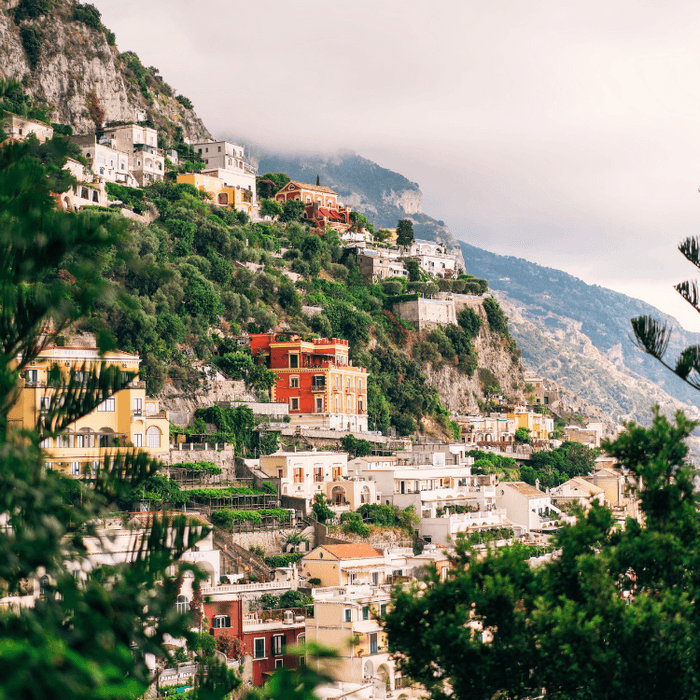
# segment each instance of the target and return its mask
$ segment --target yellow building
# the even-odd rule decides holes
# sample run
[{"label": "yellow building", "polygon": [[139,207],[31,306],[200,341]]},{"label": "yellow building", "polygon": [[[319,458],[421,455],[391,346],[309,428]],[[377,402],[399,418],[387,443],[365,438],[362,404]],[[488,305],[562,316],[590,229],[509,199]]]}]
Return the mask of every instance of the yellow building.
[{"label": "yellow building", "polygon": [[[160,459],[167,459],[169,452],[169,420],[167,412],[159,410],[158,401],[146,397],[145,383],[136,378],[127,387],[106,400],[92,412],[69,425],[64,434],[56,438],[48,438],[41,444],[46,453],[46,468],[68,472],[74,476],[89,476],[104,459],[105,455],[116,452],[119,447],[137,447]],[[47,346],[25,370],[22,389],[18,400],[9,413],[10,427],[33,429],[42,413],[50,405],[52,390],[47,388],[48,372],[56,365],[63,373],[88,371],[103,362],[134,374],[138,373],[140,361],[139,356],[120,351],[109,352],[101,357],[97,348],[76,345]]]},{"label": "yellow building", "polygon": [[252,192],[237,186],[228,186],[224,180],[220,178],[200,173],[179,174],[176,181],[180,184],[191,184],[201,191],[206,192],[214,204],[230,208],[250,214],[252,209]]},{"label": "yellow building", "polygon": [[322,587],[366,584],[375,587],[384,585],[392,571],[391,565],[386,562],[384,555],[366,543],[350,543],[346,544],[321,545],[301,559],[301,573],[308,579],[318,579]]},{"label": "yellow building", "polygon": [[318,643],[336,650],[339,659],[332,669],[336,680],[348,683],[363,683],[371,686],[378,681],[382,691],[392,691],[402,686],[401,674],[397,672],[395,662],[389,653],[387,637],[380,618],[387,613],[391,598],[390,585],[372,589],[368,586],[349,586],[344,588],[319,588],[314,590],[314,618],[306,620],[306,641]]},{"label": "yellow building", "polygon": [[514,432],[521,427],[530,430],[530,438],[536,440],[549,440],[549,434],[554,428],[552,418],[539,413],[529,411],[517,410],[514,412],[509,412],[507,415],[508,420],[514,422]]}]

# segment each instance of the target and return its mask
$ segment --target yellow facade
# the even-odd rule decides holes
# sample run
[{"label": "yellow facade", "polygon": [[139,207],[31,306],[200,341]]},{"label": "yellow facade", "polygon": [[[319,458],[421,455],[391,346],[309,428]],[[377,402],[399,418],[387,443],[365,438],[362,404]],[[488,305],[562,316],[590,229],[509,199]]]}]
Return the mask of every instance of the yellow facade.
[{"label": "yellow facade", "polygon": [[251,194],[249,190],[242,189],[238,187],[227,186],[222,179],[212,176],[199,173],[178,174],[177,181],[178,184],[190,184],[194,186],[199,190],[207,193],[214,204],[231,208],[250,214],[252,207]]},{"label": "yellow facade", "polygon": [[[161,411],[156,400],[146,397],[145,383],[136,378],[124,389],[105,401],[94,411],[69,425],[62,436],[46,439],[42,445],[45,451],[47,468],[60,470],[75,476],[89,476],[106,455],[113,454],[121,447],[137,447],[160,459],[167,459],[169,452],[169,419],[166,411]],[[89,371],[103,362],[137,375],[140,361],[138,356],[120,351],[110,352],[101,357],[96,347],[64,346],[48,346],[39,355],[35,361],[26,368],[19,397],[9,414],[10,427],[33,429],[51,399],[52,390],[47,388],[48,372],[56,366],[64,373]]]},{"label": "yellow facade", "polygon": [[546,417],[542,414],[526,411],[528,412],[511,412],[507,414],[508,419],[514,421],[514,431],[521,427],[530,430],[530,439],[546,440],[550,437],[546,425]]}]

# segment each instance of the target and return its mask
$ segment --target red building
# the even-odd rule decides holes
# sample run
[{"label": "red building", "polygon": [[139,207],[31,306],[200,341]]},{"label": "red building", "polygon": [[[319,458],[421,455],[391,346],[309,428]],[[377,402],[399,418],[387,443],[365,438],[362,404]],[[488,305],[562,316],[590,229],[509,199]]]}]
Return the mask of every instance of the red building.
[{"label": "red building", "polygon": [[351,207],[346,207],[338,205],[338,195],[334,191],[327,187],[294,181],[290,181],[276,193],[275,199],[282,204],[289,200],[298,200],[306,203],[305,214],[306,219],[314,225],[320,228],[330,228],[343,233],[351,226],[350,217]]},{"label": "red building", "polygon": [[254,612],[243,612],[243,600],[239,599],[203,603],[204,614],[210,625],[209,632],[215,637],[229,635],[241,640],[244,658],[243,669],[244,680],[250,680],[257,686],[263,685],[267,678],[276,668],[285,667],[295,668],[298,664],[298,657],[287,653],[288,649],[305,642],[305,609],[269,610]]},{"label": "red building", "polygon": [[316,339],[306,342],[296,335],[266,333],[250,335],[250,347],[254,358],[276,372],[277,383],[272,390],[272,401],[288,403],[290,416],[294,424],[306,424],[310,427],[320,427],[365,432],[368,428],[367,401],[367,372],[365,368],[353,366],[348,357],[349,346],[348,341],[340,339]]}]

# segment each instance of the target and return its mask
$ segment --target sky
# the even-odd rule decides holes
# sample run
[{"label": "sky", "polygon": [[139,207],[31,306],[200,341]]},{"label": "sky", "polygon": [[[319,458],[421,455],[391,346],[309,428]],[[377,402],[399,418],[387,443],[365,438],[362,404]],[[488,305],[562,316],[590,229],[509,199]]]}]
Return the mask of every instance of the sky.
[{"label": "sky", "polygon": [[675,316],[687,329],[700,331],[700,317],[671,287],[698,271],[676,251],[681,239],[700,233],[700,72],[699,5],[688,2],[637,0],[566,2],[559,0],[444,0],[438,4],[407,0],[299,0],[295,2],[219,0],[199,4],[184,0],[91,0],[102,13],[104,25],[116,32],[119,50],[134,50],[146,66],[157,66],[166,82],[193,101],[196,111],[213,134],[271,150],[322,153],[351,150],[420,184],[424,212],[447,223],[455,237],[497,253],[519,256],[642,299]]}]

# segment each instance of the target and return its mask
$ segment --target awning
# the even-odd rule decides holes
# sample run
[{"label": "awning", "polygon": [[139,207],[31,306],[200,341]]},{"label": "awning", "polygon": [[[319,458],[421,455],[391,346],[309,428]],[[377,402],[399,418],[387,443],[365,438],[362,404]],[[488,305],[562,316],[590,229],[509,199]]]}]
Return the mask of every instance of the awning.
[{"label": "awning", "polygon": [[330,210],[323,208],[319,207],[318,211],[320,215],[326,218],[334,218],[333,215]]},{"label": "awning", "polygon": [[368,620],[366,621],[359,621],[354,623],[353,628],[353,632],[363,634],[379,632],[383,631],[383,629],[377,621],[373,620]]}]

